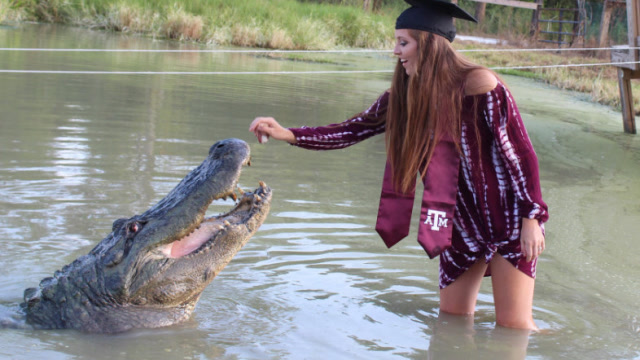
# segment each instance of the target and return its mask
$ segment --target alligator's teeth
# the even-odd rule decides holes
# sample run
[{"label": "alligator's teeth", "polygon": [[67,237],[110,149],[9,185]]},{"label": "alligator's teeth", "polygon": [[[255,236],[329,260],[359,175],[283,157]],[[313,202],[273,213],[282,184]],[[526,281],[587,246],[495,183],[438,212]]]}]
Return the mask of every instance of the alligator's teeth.
[{"label": "alligator's teeth", "polygon": [[257,202],[261,202],[262,200],[262,199],[258,194],[254,194],[254,198],[255,198]]},{"label": "alligator's teeth", "polygon": [[237,189],[240,194],[243,195],[245,193],[244,190],[239,187]]},{"label": "alligator's teeth", "polygon": [[224,226],[220,225],[217,226],[218,230],[223,230],[224,228]]},{"label": "alligator's teeth", "polygon": [[249,166],[251,166],[251,160],[249,160],[247,164]]},{"label": "alligator's teeth", "polygon": [[263,181],[259,181],[259,183],[260,187],[264,190],[266,189],[266,185]]},{"label": "alligator's teeth", "polygon": [[225,226],[231,226],[231,225],[228,220],[224,220],[224,222],[223,222]]},{"label": "alligator's teeth", "polygon": [[231,197],[234,201],[237,201],[237,195],[234,193],[233,194],[232,192]]}]

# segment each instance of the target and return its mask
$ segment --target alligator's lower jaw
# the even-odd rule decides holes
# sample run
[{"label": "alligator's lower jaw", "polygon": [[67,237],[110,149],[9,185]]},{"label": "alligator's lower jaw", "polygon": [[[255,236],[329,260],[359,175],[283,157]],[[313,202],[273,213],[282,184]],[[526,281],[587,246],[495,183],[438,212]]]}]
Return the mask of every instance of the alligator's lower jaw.
[{"label": "alligator's lower jaw", "polygon": [[178,240],[160,247],[159,250],[166,258],[179,258],[204,251],[214,242],[219,234],[225,231],[230,231],[233,226],[245,226],[245,224],[258,210],[262,206],[263,198],[269,195],[271,190],[261,182],[261,187],[250,193],[246,193],[240,198],[236,207],[226,214],[215,217],[205,219],[195,230],[188,235]]},{"label": "alligator's lower jaw", "polygon": [[216,219],[205,219],[201,225],[193,232],[187,236],[179,240],[166,245],[161,250],[164,255],[169,258],[178,258],[192,253],[197,250],[210,240],[214,238],[216,234],[223,229],[223,221]]}]

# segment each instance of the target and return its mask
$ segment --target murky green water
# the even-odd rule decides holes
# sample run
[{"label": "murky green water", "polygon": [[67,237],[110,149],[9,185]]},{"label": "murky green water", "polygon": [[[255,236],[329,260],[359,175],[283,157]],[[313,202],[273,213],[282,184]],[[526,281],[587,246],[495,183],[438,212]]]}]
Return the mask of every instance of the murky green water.
[{"label": "murky green water", "polygon": [[[310,152],[274,142],[259,146],[246,129],[255,115],[275,115],[285,126],[317,125],[340,121],[368,106],[389,84],[389,75],[239,75],[235,76],[15,74],[0,74],[0,246],[0,316],[8,316],[21,300],[23,290],[86,252],[110,232],[112,220],[140,213],[163,197],[193,167],[200,163],[212,142],[234,136],[252,143],[253,162],[240,179],[246,189],[263,179],[275,190],[271,214],[259,232],[205,291],[191,320],[183,324],[158,330],[139,330],[111,336],[81,334],[74,331],[0,330],[0,358],[187,359],[387,359],[391,358],[478,359],[629,359],[640,358],[640,244],[640,136],[623,135],[620,114],[584,101],[578,96],[519,78],[506,78],[515,95],[540,159],[544,195],[553,216],[547,226],[547,249],[539,263],[534,315],[543,332],[531,335],[495,328],[491,291],[488,279],[482,289],[473,327],[456,319],[438,319],[437,261],[429,261],[412,238],[388,251],[373,231],[384,157],[383,137],[374,138],[349,149],[329,152]],[[325,55],[316,63],[276,60],[249,54],[178,53],[74,53],[0,52],[0,69],[140,71],[290,71],[391,69],[393,62],[383,55]],[[192,49],[196,46],[51,26],[0,27],[0,47],[78,48]],[[212,213],[228,210],[231,202],[212,205]]]}]

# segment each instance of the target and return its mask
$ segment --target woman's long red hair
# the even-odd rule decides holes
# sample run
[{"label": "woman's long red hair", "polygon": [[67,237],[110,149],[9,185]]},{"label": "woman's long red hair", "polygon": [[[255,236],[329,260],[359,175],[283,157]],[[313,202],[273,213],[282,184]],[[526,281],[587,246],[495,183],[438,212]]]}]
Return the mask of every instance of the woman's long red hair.
[{"label": "woman's long red hair", "polygon": [[415,75],[408,76],[399,60],[393,78],[386,120],[386,143],[388,156],[392,169],[395,188],[405,193],[410,191],[417,174],[425,176],[427,166],[431,159],[436,142],[445,134],[449,134],[459,146],[462,103],[467,75],[472,71],[483,67],[472,63],[458,55],[445,38],[424,31],[410,30],[410,34],[418,43],[419,60]]}]

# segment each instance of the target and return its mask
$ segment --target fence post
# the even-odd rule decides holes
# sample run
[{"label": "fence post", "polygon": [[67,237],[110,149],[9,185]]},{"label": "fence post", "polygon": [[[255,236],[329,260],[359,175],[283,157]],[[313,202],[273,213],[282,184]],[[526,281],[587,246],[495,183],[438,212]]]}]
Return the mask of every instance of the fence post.
[{"label": "fence post", "polygon": [[623,121],[624,133],[636,134],[635,114],[634,112],[632,90],[631,86],[632,70],[624,68],[618,68],[618,75]]},{"label": "fence post", "polygon": [[363,0],[363,9],[365,12],[369,12],[371,8],[371,0]]},{"label": "fence post", "polygon": [[611,16],[614,7],[611,4],[609,0],[605,0],[603,4],[603,10],[601,19],[599,39],[599,47],[603,47],[607,46],[608,42],[608,34]]},{"label": "fence post", "polygon": [[478,21],[479,24],[483,23],[485,15],[486,7],[486,3],[478,2],[477,4],[476,2],[475,17]]},{"label": "fence post", "polygon": [[543,6],[543,0],[536,0],[537,7],[536,8],[533,12],[530,30],[530,36],[534,39],[532,40],[537,41],[539,29],[539,22],[538,22],[540,14],[540,10]]}]

